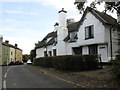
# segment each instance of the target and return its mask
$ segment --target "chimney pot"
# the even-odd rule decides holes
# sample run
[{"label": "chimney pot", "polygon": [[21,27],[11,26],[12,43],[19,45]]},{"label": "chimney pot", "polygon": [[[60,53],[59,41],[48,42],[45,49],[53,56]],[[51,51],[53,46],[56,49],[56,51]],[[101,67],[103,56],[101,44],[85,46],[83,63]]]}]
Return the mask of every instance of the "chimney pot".
[{"label": "chimney pot", "polygon": [[17,44],[15,44],[15,47],[17,47]]},{"label": "chimney pot", "polygon": [[5,40],[5,44],[9,44],[9,41],[7,40]]}]

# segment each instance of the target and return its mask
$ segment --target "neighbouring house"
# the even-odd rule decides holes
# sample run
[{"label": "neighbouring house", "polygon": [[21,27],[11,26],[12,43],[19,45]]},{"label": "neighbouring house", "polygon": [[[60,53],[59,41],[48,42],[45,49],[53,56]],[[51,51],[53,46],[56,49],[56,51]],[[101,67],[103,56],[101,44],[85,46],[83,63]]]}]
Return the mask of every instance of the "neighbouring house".
[{"label": "neighbouring house", "polygon": [[8,43],[10,42],[7,40],[5,42],[1,41],[2,43],[2,50],[1,48],[2,56],[2,65],[7,65],[12,61],[22,61],[22,50],[17,47],[17,44],[14,45],[16,46],[14,46]]},{"label": "neighbouring house", "polygon": [[15,61],[22,61],[22,51],[19,47],[18,49],[18,45],[16,43],[14,47],[15,49]]},{"label": "neighbouring house", "polygon": [[10,62],[10,47],[7,45],[9,45],[9,41],[6,41],[2,43],[2,65],[8,65]]},{"label": "neighbouring house", "polygon": [[112,59],[114,59],[118,52],[117,52],[120,48],[118,44],[119,40],[119,38],[117,26],[119,26],[119,23],[118,25],[117,20],[110,16],[102,12],[92,9],[89,7],[87,7],[81,19],[77,22],[67,22],[66,15],[67,13],[68,12],[63,9],[57,13],[59,13],[59,23],[56,23],[54,26],[54,31],[49,33],[48,33],[43,40],[35,44],[36,56],[36,58],[48,56],[53,56],[68,55],[72,55],[79,54],[83,55],[88,54],[96,54],[100,55],[103,62],[106,62]]}]

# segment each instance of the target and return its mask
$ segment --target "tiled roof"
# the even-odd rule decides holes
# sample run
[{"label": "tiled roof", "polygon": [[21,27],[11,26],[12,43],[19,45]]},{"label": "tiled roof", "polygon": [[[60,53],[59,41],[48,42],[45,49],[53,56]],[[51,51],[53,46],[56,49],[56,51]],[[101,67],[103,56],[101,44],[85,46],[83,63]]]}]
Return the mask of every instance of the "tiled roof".
[{"label": "tiled roof", "polygon": [[99,16],[97,18],[101,20],[102,18],[102,22],[106,24],[114,25],[118,25],[117,20],[111,16],[107,14],[103,13],[105,12],[100,12],[96,10],[93,10],[92,12],[95,16]]},{"label": "tiled roof", "polygon": [[[37,44],[36,43],[36,48],[40,48],[41,47],[51,45],[55,42],[55,37],[57,37],[57,32],[50,32],[52,33],[48,33],[44,39],[40,42]],[[46,40],[47,40],[47,38],[51,38],[47,43],[45,46],[45,41]]]},{"label": "tiled roof", "polygon": [[76,23],[69,24],[67,27],[69,32],[72,32],[77,31],[78,23],[80,22],[74,22]]},{"label": "tiled roof", "polygon": [[94,16],[102,22],[102,23],[110,25],[114,25],[114,26],[118,25],[117,20],[111,16],[103,12],[100,12],[89,7],[87,7],[79,23],[79,26],[81,24],[85,17],[87,13],[87,12],[91,12]]},{"label": "tiled roof", "polygon": [[23,50],[10,44],[6,44],[5,42],[2,42],[2,46],[3,45],[14,48],[22,51]]}]

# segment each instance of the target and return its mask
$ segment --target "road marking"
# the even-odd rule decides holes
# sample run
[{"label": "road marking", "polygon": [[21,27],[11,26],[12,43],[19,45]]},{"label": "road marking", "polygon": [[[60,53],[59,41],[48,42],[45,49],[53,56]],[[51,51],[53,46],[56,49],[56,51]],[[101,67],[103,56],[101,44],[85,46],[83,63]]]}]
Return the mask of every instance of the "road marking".
[{"label": "road marking", "polygon": [[8,77],[7,76],[7,73],[5,73],[4,78]]},{"label": "road marking", "polygon": [[12,84],[15,86],[16,86],[16,83]]},{"label": "road marking", "polygon": [[3,83],[3,88],[6,89],[6,80],[4,80]]},{"label": "road marking", "polygon": [[10,69],[10,68],[7,70],[7,73]]},{"label": "road marking", "polygon": [[11,68],[12,67],[8,68],[7,72],[11,69]]}]

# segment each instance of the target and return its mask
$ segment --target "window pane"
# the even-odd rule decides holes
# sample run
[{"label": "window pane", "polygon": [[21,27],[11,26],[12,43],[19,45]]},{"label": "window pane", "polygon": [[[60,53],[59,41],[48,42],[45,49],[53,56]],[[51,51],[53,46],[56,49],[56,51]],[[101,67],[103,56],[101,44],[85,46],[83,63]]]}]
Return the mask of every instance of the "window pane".
[{"label": "window pane", "polygon": [[95,27],[91,26],[91,37],[94,37],[94,28]]},{"label": "window pane", "polygon": [[86,27],[85,30],[85,38],[89,38],[89,27]]}]

